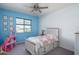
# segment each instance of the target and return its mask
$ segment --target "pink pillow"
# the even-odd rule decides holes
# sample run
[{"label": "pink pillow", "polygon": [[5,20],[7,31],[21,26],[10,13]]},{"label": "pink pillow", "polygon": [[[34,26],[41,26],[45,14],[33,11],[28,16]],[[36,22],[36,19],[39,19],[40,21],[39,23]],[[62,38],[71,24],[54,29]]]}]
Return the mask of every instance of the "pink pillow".
[{"label": "pink pillow", "polygon": [[45,35],[49,38],[48,39],[56,41],[58,41],[58,39],[56,35],[51,34],[47,34]]},{"label": "pink pillow", "polygon": [[48,40],[47,36],[43,36],[42,35],[41,40],[43,43],[48,43],[49,40]]}]

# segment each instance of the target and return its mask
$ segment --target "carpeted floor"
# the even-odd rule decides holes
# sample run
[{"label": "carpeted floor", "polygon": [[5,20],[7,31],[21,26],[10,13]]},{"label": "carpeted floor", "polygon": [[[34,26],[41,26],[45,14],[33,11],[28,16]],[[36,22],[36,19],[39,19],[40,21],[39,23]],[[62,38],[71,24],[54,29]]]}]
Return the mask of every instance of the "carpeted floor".
[{"label": "carpeted floor", "polygon": [[[9,53],[8,51],[8,55],[30,55],[26,50],[25,52],[24,45],[25,44],[18,44],[20,45],[16,45],[15,49],[14,47]],[[73,52],[60,47],[58,47],[54,49],[46,54],[47,55],[74,55],[74,53]]]}]

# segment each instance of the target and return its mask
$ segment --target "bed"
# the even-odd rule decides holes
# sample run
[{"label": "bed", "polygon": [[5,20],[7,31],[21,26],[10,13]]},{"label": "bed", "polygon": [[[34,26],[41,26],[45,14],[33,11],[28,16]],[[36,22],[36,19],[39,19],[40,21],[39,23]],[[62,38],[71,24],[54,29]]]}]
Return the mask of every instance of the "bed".
[{"label": "bed", "polygon": [[30,37],[29,38],[25,40],[25,50],[32,54],[33,55],[42,55],[47,53],[53,49],[59,46],[59,29],[57,28],[48,28],[44,31],[46,32],[45,35],[42,36]]}]

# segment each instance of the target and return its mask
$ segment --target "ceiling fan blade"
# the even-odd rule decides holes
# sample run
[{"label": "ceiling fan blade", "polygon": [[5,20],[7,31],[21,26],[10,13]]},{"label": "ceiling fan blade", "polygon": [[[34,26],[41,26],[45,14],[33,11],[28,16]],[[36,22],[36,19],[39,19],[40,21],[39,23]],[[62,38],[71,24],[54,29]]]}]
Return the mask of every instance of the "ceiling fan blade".
[{"label": "ceiling fan blade", "polygon": [[49,7],[39,7],[39,9],[47,9]]}]

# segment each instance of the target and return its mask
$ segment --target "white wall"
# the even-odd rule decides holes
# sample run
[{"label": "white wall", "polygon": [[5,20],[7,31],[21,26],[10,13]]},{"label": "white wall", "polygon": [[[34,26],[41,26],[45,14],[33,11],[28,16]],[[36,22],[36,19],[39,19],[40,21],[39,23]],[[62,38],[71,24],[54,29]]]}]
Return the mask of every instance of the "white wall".
[{"label": "white wall", "polygon": [[40,24],[40,26],[41,30],[46,28],[49,27],[57,27],[61,29],[61,36],[62,36],[60,40],[60,46],[64,48],[68,49],[72,51],[74,51],[75,35],[74,33],[79,31],[79,4],[71,6],[70,6],[58,11],[55,11],[57,12],[46,14],[48,15],[41,16],[40,21],[41,19]]}]

